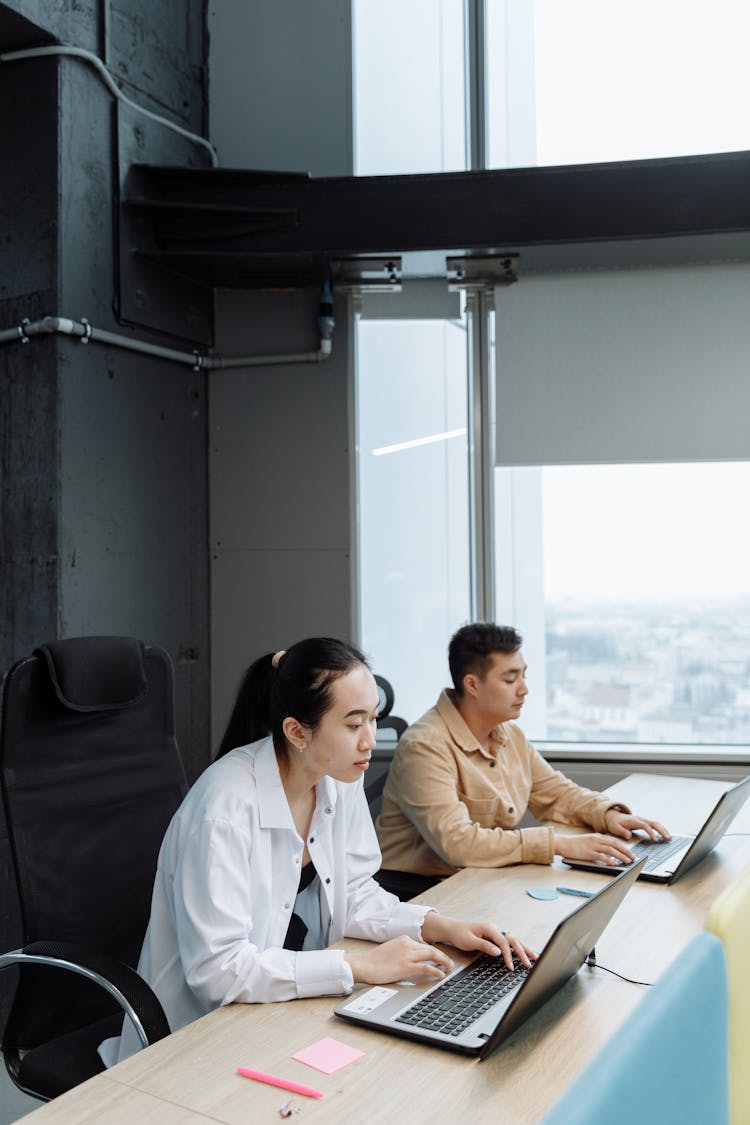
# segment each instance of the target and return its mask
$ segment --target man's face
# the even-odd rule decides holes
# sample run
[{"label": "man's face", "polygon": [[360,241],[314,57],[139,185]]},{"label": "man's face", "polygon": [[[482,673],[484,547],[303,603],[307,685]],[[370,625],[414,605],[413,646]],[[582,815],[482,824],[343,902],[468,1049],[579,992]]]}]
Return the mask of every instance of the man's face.
[{"label": "man's face", "polygon": [[464,691],[473,697],[476,706],[491,725],[518,719],[528,690],[525,679],[526,667],[521,650],[513,654],[493,653],[488,659],[488,670],[483,678],[469,673],[464,679]]}]

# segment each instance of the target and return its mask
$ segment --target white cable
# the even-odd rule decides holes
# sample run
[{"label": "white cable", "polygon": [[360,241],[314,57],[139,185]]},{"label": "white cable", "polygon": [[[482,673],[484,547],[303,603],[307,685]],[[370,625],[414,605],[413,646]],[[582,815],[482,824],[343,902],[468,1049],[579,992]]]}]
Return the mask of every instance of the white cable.
[{"label": "white cable", "polygon": [[213,166],[218,165],[218,157],[215,149],[211,143],[201,136],[186,129],[168,119],[141,106],[123,93],[102,61],[93,53],[82,48],[63,45],[54,45],[7,52],[0,54],[0,62],[5,62],[51,55],[62,55],[80,58],[92,65],[113,96],[141,114],[199,145],[208,151]]}]

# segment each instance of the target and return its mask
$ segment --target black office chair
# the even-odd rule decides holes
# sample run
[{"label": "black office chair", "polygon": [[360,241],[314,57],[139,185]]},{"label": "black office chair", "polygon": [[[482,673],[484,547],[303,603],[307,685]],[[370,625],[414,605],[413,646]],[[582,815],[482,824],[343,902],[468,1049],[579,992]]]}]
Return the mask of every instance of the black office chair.
[{"label": "black office chair", "polygon": [[377,720],[377,727],[379,731],[390,729],[396,732],[396,743],[406,729],[408,724],[404,718],[391,714],[395,699],[393,688],[388,680],[376,673],[374,677],[379,695],[379,706]]},{"label": "black office chair", "polygon": [[[408,724],[403,718],[390,714],[394,703],[394,691],[388,680],[378,674],[374,676],[379,693],[380,703],[377,721],[377,731],[386,730],[395,731],[395,739],[383,755],[384,759],[377,762],[380,769],[364,787],[373,821],[378,817],[382,804],[382,794],[388,776],[393,750]],[[438,878],[421,876],[395,870],[381,869],[373,876],[385,889],[406,901],[439,882]],[[372,756],[378,755],[379,751],[377,747]]]},{"label": "black office chair", "polygon": [[17,984],[0,1046],[10,1078],[24,1092],[47,1101],[104,1069],[96,1050],[101,1040],[119,1033],[125,1012],[133,1020],[144,1047],[170,1033],[158,998],[135,971],[147,923],[158,851],[166,826],[188,788],[174,733],[173,678],[171,660],[164,650],[129,637],[82,637],[48,643],[12,667],[4,680],[0,734],[0,782],[21,911],[23,947],[0,956],[0,970],[17,965]]},{"label": "black office chair", "polygon": [[372,817],[374,821],[380,810],[383,789],[387,778],[393,751],[399,739],[408,726],[403,718],[390,714],[394,701],[394,691],[388,680],[378,674],[374,675],[379,697],[379,707],[377,719],[377,732],[395,732],[395,737],[389,738],[386,745],[381,745],[377,735],[370,768],[365,780],[365,792]]}]

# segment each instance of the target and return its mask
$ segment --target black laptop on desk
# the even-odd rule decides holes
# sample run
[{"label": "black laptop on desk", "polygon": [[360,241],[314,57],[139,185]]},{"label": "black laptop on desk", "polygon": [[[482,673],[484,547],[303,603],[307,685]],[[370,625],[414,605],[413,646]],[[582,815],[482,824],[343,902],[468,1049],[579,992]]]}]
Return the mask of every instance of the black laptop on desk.
[{"label": "black laptop on desk", "polygon": [[[639,875],[641,879],[662,883],[672,883],[700,862],[715,848],[750,795],[750,775],[727,790],[719,799],[696,836],[674,836],[668,841],[653,841],[642,833],[638,833],[638,839],[624,842],[637,861],[643,858],[646,862]],[[622,870],[621,866],[575,860],[564,860],[567,866],[578,869],[615,873]]]},{"label": "black laptop on desk", "polygon": [[443,981],[420,984],[424,976],[388,986],[377,986],[358,990],[335,1008],[335,1014],[345,1020],[484,1059],[572,977],[583,964],[638,875],[642,864],[631,865],[562,920],[557,926],[530,971],[519,965],[511,972],[502,959],[481,955],[468,955],[451,950],[456,967]]}]

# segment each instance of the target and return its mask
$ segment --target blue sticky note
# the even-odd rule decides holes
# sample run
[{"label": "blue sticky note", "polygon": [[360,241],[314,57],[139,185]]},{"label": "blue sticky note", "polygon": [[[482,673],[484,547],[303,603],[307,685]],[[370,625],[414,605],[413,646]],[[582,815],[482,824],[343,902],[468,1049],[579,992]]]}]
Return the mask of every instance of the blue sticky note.
[{"label": "blue sticky note", "polygon": [[554,889],[546,889],[543,888],[539,889],[527,889],[526,893],[532,898],[540,900],[552,900],[558,897],[557,891]]}]

